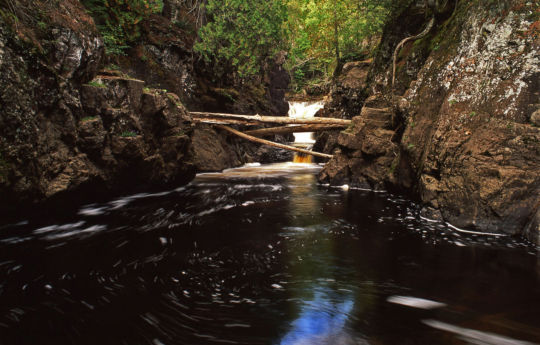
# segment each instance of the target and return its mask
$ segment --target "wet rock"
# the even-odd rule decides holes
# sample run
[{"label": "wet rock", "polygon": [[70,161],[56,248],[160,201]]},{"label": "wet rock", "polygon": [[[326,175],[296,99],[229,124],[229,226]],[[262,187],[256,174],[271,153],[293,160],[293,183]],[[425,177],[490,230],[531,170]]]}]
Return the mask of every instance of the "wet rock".
[{"label": "wet rock", "polygon": [[534,214],[533,212],[533,215],[528,224],[526,225],[524,233],[527,238],[532,242],[538,245],[540,244],[540,206]]},{"label": "wet rock", "polygon": [[333,115],[333,117],[350,118],[359,115],[360,111],[367,96],[365,89],[369,70],[371,63],[370,59],[365,61],[350,62],[345,64],[341,73],[332,85],[330,91],[330,97],[324,111],[328,115]]},{"label": "wet rock", "polygon": [[241,165],[241,161],[230,148],[226,141],[226,137],[219,135],[217,131],[210,125],[197,125],[192,136],[191,149],[193,153],[194,161],[198,171],[202,172],[211,171],[219,171],[236,166]]},{"label": "wet rock", "polygon": [[430,220],[439,221],[443,221],[443,217],[439,209],[431,207],[423,207],[420,212],[421,216]]},{"label": "wet rock", "polygon": [[[526,233],[536,239],[538,196],[540,192],[540,132],[537,122],[540,72],[538,26],[531,21],[530,13],[538,10],[538,4],[518,0],[503,13],[476,3],[458,2],[455,14],[444,13],[437,16],[438,23],[427,37],[404,47],[397,65],[397,86],[391,90],[391,58],[395,44],[409,33],[418,33],[426,23],[413,5],[399,14],[399,24],[387,27],[368,79],[369,89],[373,94],[365,100],[362,112],[345,134],[339,134],[337,143],[343,153],[328,165],[333,174],[323,171],[320,176],[327,182],[348,161],[347,179],[352,183],[366,183],[414,193],[429,207],[439,211],[443,219],[455,225],[491,232]],[[336,114],[346,114],[357,109],[345,103],[332,111]]]},{"label": "wet rock", "polygon": [[531,116],[530,120],[532,124],[538,127],[540,127],[540,109],[538,110],[536,110]]},{"label": "wet rock", "polygon": [[325,166],[325,168],[319,174],[318,178],[320,182],[324,183],[328,183],[334,185],[339,185],[348,184],[350,175],[349,168],[349,163],[348,158],[345,154],[337,152],[334,156]]},{"label": "wet rock", "polygon": [[[5,106],[0,114],[0,124],[4,133],[0,138],[0,185],[2,212],[8,212],[25,204],[50,200],[82,199],[116,190],[127,189],[143,184],[156,185],[188,182],[195,172],[188,149],[192,125],[186,122],[189,116],[175,95],[156,90],[150,95],[143,92],[144,82],[121,75],[108,74],[95,77],[103,51],[103,45],[92,20],[78,1],[68,0],[40,12],[32,1],[26,3],[26,10],[37,15],[47,15],[47,27],[37,30],[33,21],[18,23],[19,27],[27,36],[14,35],[9,23],[0,18],[0,47],[2,54],[0,61],[0,84],[11,86],[0,91],[0,102]],[[29,39],[32,43],[45,49],[38,54],[28,49]]]}]

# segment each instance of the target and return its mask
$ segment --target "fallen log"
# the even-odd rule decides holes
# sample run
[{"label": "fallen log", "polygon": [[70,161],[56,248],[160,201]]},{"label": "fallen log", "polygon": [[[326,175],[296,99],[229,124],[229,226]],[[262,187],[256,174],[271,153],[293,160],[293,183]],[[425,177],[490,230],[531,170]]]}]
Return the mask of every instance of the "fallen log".
[{"label": "fallen log", "polygon": [[346,126],[350,125],[351,120],[332,118],[324,118],[320,117],[308,118],[293,118],[282,116],[271,116],[249,115],[241,115],[221,113],[197,112],[190,112],[191,116],[196,119],[204,118],[209,119],[220,119],[243,120],[250,122],[269,123],[294,124],[332,124]]},{"label": "fallen log", "polygon": [[192,122],[196,123],[213,124],[233,125],[252,126],[260,126],[261,124],[257,122],[249,122],[245,120],[220,119],[215,119],[197,118],[193,118]]},{"label": "fallen log", "polygon": [[314,132],[328,130],[338,129],[343,128],[343,125],[322,125],[312,124],[310,125],[286,126],[266,128],[252,130],[244,132],[245,134],[260,137],[268,136],[278,134],[287,134],[305,132]]},{"label": "fallen log", "polygon": [[288,150],[302,153],[310,155],[329,159],[333,157],[332,155],[311,151],[283,144],[277,143],[252,136],[246,134],[224,125],[216,125],[216,127],[223,129],[238,136],[248,140],[262,144],[280,148]]}]

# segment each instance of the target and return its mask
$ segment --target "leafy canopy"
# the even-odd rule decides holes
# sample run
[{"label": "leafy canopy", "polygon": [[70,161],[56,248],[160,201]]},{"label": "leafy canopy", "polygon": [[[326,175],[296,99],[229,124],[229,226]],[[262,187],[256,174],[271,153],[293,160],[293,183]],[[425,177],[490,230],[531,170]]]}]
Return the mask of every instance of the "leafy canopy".
[{"label": "leafy canopy", "polygon": [[298,83],[302,84],[305,75],[309,72],[325,76],[342,63],[361,58],[370,52],[365,50],[370,47],[369,40],[380,33],[385,20],[390,12],[392,0],[288,0],[288,7],[289,15],[288,22],[289,62],[288,66]]},{"label": "leafy canopy", "polygon": [[195,46],[195,50],[209,63],[213,64],[217,74],[225,74],[232,69],[237,72],[240,77],[256,74],[260,71],[260,67],[266,58],[272,56],[282,47],[285,34],[283,25],[287,16],[286,7],[284,1],[278,0],[208,0],[206,7],[208,23],[199,30],[200,41]]},{"label": "leafy canopy", "polygon": [[224,75],[231,72],[243,77],[259,73],[265,59],[272,56],[279,50],[286,50],[288,54],[288,67],[295,79],[300,82],[310,73],[325,76],[343,61],[355,59],[365,54],[365,40],[379,33],[391,6],[393,0],[208,0],[206,6],[207,24],[199,30],[200,41],[195,45],[195,49],[213,68],[218,75]]}]

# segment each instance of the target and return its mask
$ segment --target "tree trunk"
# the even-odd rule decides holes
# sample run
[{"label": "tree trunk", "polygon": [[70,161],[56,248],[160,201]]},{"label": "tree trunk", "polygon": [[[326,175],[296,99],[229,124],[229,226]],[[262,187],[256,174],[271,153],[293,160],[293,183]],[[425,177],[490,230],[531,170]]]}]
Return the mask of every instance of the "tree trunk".
[{"label": "tree trunk", "polygon": [[259,129],[247,131],[244,133],[246,134],[259,137],[269,136],[277,134],[287,134],[305,132],[314,132],[328,130],[339,129],[344,127],[340,125],[329,125],[309,124],[311,125],[288,126],[276,127]]},{"label": "tree trunk", "polygon": [[292,146],[281,144],[251,136],[231,128],[227,126],[221,125],[217,125],[217,127],[225,130],[236,135],[248,140],[262,144],[280,148],[288,150],[302,153],[319,157],[331,159],[334,156],[326,154],[303,149]]},{"label": "tree trunk", "polygon": [[197,112],[190,112],[189,114],[197,121],[211,123],[211,121],[218,121],[223,123],[225,119],[245,121],[251,123],[270,123],[293,124],[317,124],[340,125],[345,127],[351,124],[351,120],[332,118],[325,118],[319,117],[302,119],[300,118],[292,118],[281,116],[271,116],[249,115],[241,115],[221,113]]}]

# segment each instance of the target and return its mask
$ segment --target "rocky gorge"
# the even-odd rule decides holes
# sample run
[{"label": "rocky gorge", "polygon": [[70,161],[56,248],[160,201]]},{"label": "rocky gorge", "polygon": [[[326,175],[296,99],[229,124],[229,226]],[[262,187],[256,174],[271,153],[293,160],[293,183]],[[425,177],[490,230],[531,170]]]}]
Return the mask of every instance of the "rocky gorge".
[{"label": "rocky gorge", "polygon": [[[154,15],[143,23],[143,37],[129,54],[108,62],[104,53],[104,43],[92,18],[78,0],[60,1],[26,1],[15,8],[5,6],[0,14],[0,83],[4,86],[0,94],[0,126],[2,133],[0,140],[0,189],[2,214],[9,214],[28,205],[47,201],[55,205],[71,198],[90,200],[106,193],[114,193],[135,188],[187,183],[199,171],[216,171],[254,161],[268,161],[291,156],[287,152],[265,148],[229,139],[209,126],[193,124],[184,106],[226,111],[286,114],[288,106],[283,97],[287,84],[288,74],[282,69],[283,59],[269,62],[266,83],[258,88],[247,86],[252,92],[237,93],[232,85],[221,89],[211,85],[194,64],[191,49],[193,38],[173,23],[176,8],[165,8],[164,15]],[[229,96],[234,90],[240,99]]]},{"label": "rocky gorge", "polygon": [[[319,175],[319,182],[406,193],[422,203],[425,217],[440,219],[463,228],[525,236],[538,242],[540,219],[539,97],[540,63],[539,5],[533,1],[474,1],[448,1],[436,10],[426,10],[425,1],[407,1],[394,12],[383,33],[377,53],[372,60],[347,63],[331,85],[329,99],[320,116],[352,119],[352,125],[345,130],[321,133],[314,149],[335,155]],[[174,185],[190,182],[196,172],[217,171],[251,162],[268,162],[291,159],[289,153],[232,139],[208,125],[193,124],[186,109],[253,114],[286,115],[288,105],[284,98],[290,80],[283,66],[287,55],[279,54],[265,64],[265,73],[250,84],[238,85],[229,80],[216,81],[193,55],[194,36],[176,20],[187,14],[180,1],[167,1],[162,14],[155,14],[142,23],[142,39],[126,54],[110,62],[104,53],[104,44],[92,17],[78,0],[29,2],[17,9],[3,8],[0,18],[0,83],[5,86],[0,92],[0,194],[3,213],[44,201],[64,201],[75,196],[97,197],[98,191],[117,192],[136,187]],[[399,41],[422,31],[433,17],[434,26],[425,37],[406,43],[397,55],[396,84],[392,85],[392,58]]]},{"label": "rocky gorge", "polygon": [[[353,119],[353,125],[344,132],[321,136],[317,146],[336,151],[334,159],[327,164],[319,177],[322,183],[345,184],[366,188],[395,190],[411,194],[424,205],[423,214],[429,218],[443,219],[456,226],[481,231],[523,234],[536,243],[540,233],[540,132],[538,119],[540,96],[540,7],[537,2],[525,1],[500,2],[488,1],[451,1],[433,15],[436,24],[426,37],[405,44],[397,59],[396,85],[392,85],[392,56],[397,43],[405,37],[416,35],[426,27],[431,16],[420,3],[412,2],[395,13],[395,21],[386,26],[378,52],[372,64],[364,68],[365,82],[360,86],[346,87],[347,68],[334,87],[329,104],[322,114]],[[352,101],[335,106],[334,98],[342,99],[345,95],[354,95]]]}]

